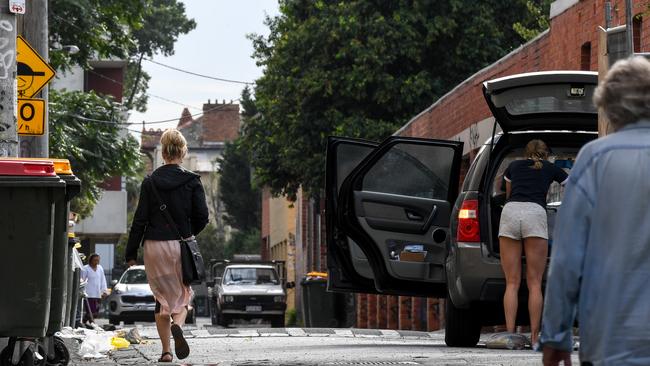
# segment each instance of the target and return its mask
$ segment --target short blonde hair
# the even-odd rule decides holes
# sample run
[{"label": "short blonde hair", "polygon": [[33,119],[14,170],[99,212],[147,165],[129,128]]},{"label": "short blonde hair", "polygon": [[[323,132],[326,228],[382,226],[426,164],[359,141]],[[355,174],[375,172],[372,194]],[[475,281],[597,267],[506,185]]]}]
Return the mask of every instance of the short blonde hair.
[{"label": "short blonde hair", "polygon": [[650,119],[650,62],[643,57],[638,56],[616,61],[594,93],[594,104],[602,110],[615,131],[628,124],[644,119]]},{"label": "short blonde hair", "polygon": [[175,160],[180,158],[184,158],[187,152],[187,144],[186,140],[179,130],[173,128],[169,128],[164,131],[162,135],[160,140],[162,147],[162,154],[163,158],[167,161]]}]

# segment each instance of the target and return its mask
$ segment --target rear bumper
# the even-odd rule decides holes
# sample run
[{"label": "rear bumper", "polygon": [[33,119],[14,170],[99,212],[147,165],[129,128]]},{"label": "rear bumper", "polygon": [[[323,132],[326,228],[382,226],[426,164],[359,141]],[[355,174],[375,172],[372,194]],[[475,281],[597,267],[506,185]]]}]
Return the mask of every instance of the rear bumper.
[{"label": "rear bumper", "polygon": [[485,247],[482,243],[455,243],[447,261],[447,279],[449,292],[451,299],[456,307],[463,308],[468,308],[472,302],[483,301],[501,301],[505,287],[505,280],[499,259],[488,256]]}]

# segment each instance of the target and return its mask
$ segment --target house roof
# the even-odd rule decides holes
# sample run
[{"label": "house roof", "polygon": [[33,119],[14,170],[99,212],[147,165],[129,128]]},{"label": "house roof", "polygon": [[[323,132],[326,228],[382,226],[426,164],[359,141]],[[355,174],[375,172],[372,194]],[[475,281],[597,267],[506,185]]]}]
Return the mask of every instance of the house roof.
[{"label": "house roof", "polygon": [[[217,101],[211,104],[209,100],[203,107],[203,114],[195,120],[188,109],[184,108],[179,119],[177,126],[187,141],[189,149],[222,149],[225,142],[234,141],[239,135],[240,123],[239,105],[232,103],[220,103]],[[160,137],[163,131],[159,129],[156,131],[143,129],[141,140],[141,146],[143,150],[153,150],[159,143]]]}]

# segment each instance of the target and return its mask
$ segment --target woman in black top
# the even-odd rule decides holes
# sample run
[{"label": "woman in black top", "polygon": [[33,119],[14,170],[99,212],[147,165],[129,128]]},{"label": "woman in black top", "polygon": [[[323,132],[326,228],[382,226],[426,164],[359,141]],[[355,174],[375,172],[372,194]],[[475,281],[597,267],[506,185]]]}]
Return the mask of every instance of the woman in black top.
[{"label": "woman in black top", "polygon": [[539,335],[541,314],[543,301],[541,287],[542,278],[546,265],[548,253],[548,235],[546,207],[546,198],[550,185],[554,181],[564,184],[569,176],[560,168],[547,161],[549,149],[542,140],[532,140],[527,145],[525,151],[526,160],[516,160],[509,165],[504,174],[507,202],[502,212],[499,231],[499,238],[501,262],[506,281],[506,290],[504,296],[504,307],[507,331],[511,333],[515,333],[515,323],[518,305],[518,293],[521,280],[522,262],[522,239],[526,258],[526,282],[529,292],[528,305],[530,320],[532,345],[536,343]]},{"label": "woman in black top", "polygon": [[[170,335],[173,335],[176,355],[180,360],[189,356],[189,347],[183,336],[182,326],[187,315],[187,308],[193,295],[190,286],[185,285],[182,278],[180,246],[178,232],[185,238],[198,234],[208,224],[208,211],[203,187],[199,175],[185,169],[180,166],[187,151],[186,140],[177,129],[168,129],[161,136],[162,157],[166,164],[157,169],[143,181],[138,204],[133,221],[126,250],[126,260],[129,266],[136,264],[137,252],[144,238],[144,261],[148,282],[156,299],[155,321],[162,345],[162,355],[158,362],[173,362],[173,356],[170,352]],[[154,185],[178,229],[171,227],[160,209],[161,205],[152,189]]]}]

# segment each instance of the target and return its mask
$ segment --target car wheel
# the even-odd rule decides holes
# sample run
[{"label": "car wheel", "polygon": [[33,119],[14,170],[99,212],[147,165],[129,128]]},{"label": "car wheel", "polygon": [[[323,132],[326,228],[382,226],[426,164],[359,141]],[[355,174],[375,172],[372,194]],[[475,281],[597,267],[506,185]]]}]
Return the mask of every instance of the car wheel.
[{"label": "car wheel", "polygon": [[113,325],[119,325],[121,320],[120,319],[119,317],[113,316],[109,316],[109,323]]},{"label": "car wheel", "polygon": [[446,306],[445,342],[447,346],[454,347],[475,347],[479,341],[481,328],[481,322],[475,311],[471,309],[463,309],[455,307],[451,299],[447,296]]},{"label": "car wheel", "polygon": [[285,317],[283,313],[282,315],[278,315],[271,318],[271,327],[274,328],[281,328],[285,326]]}]

